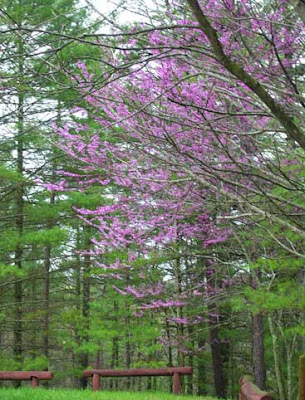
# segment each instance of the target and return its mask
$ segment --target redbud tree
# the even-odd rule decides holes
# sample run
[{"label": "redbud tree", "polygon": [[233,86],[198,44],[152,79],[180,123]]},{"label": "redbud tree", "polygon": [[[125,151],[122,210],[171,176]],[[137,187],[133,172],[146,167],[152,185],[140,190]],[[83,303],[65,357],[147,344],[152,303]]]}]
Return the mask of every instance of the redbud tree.
[{"label": "redbud tree", "polygon": [[[247,0],[190,0],[186,3],[174,0],[158,6],[158,14],[152,13],[149,21],[97,35],[96,43],[103,49],[100,71],[89,72],[84,63],[79,62],[79,75],[73,78],[88,105],[86,110],[74,109],[78,121],[57,127],[60,147],[79,164],[79,172],[59,171],[62,179],[52,190],[64,191],[76,186],[80,191],[97,184],[103,186],[110,203],[92,210],[76,209],[80,217],[97,230],[92,242],[99,267],[114,269],[114,278],[120,279],[122,270],[133,270],[137,258],[148,259],[152,253],[180,257],[186,253],[206,260],[205,265],[217,264],[217,249],[241,231],[258,226],[261,234],[270,236],[277,248],[296,258],[303,259],[302,248],[305,235],[303,217],[305,209],[303,168],[305,143],[303,116],[305,101],[303,94],[304,24],[297,9],[286,0],[274,0],[270,2]],[[124,295],[131,295],[140,300],[136,316],[148,309],[164,310],[168,307],[182,307],[198,295],[211,296],[204,277],[192,290],[169,299],[160,284],[148,287],[120,286],[116,289]],[[125,250],[129,256],[109,265],[101,264],[99,257],[114,249]],[[92,133],[79,116],[82,112],[94,118],[100,128]],[[179,314],[174,321],[184,324],[192,321]],[[194,324],[202,316],[192,316]]]}]

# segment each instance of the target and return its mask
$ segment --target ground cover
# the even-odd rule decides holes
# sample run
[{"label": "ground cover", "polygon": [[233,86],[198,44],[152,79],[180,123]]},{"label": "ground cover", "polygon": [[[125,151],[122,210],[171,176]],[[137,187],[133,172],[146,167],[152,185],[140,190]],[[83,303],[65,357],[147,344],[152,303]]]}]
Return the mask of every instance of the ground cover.
[{"label": "ground cover", "polygon": [[177,396],[171,394],[159,392],[110,392],[105,391],[93,392],[89,390],[84,391],[71,389],[48,389],[38,388],[39,389],[26,388],[16,389],[12,388],[0,388],[0,400],[195,400],[213,400],[213,398],[188,396],[181,395]]}]

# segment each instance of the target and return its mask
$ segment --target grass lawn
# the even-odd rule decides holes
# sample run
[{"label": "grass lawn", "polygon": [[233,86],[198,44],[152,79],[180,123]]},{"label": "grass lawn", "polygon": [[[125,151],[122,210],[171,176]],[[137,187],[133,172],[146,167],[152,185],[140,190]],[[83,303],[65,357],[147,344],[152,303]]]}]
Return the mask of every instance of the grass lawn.
[{"label": "grass lawn", "polygon": [[92,392],[92,390],[87,390],[83,391],[71,389],[47,389],[39,388],[35,389],[27,388],[16,389],[12,388],[0,388],[0,400],[216,400],[212,398],[188,396],[181,395],[177,396],[165,393],[157,392],[158,393],[150,392],[108,392],[102,391],[96,392]]}]

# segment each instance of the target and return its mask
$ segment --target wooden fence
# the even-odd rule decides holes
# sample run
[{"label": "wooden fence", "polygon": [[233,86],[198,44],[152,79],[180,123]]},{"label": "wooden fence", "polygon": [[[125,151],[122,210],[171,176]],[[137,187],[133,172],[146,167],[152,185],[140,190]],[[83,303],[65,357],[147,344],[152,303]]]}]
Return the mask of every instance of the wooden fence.
[{"label": "wooden fence", "polygon": [[53,373],[48,371],[0,371],[0,380],[12,380],[16,381],[25,380],[31,380],[31,384],[33,388],[39,386],[39,380],[51,380],[53,377]]},{"label": "wooden fence", "polygon": [[[119,370],[108,369],[106,370],[100,370],[96,369],[83,371],[84,378],[93,377],[93,390],[98,390],[100,387],[100,377],[122,377],[145,376],[173,376],[173,393],[177,394],[181,393],[181,375],[192,375],[194,369],[190,367],[170,367],[168,368],[153,368],[141,369]],[[30,380],[33,388],[39,386],[39,380],[51,380],[53,377],[53,373],[48,371],[0,371],[0,380]],[[266,392],[261,390],[255,385],[251,376],[245,376],[240,379],[239,383],[240,387],[239,392],[239,400],[273,400],[273,397]],[[298,400],[305,400],[305,354],[299,357],[299,381]]]},{"label": "wooden fence", "polygon": [[273,400],[273,398],[266,392],[259,389],[254,383],[251,376],[245,376],[240,379],[239,383],[240,387],[239,392],[239,400]]},{"label": "wooden fence", "polygon": [[93,390],[100,390],[100,377],[123,377],[146,376],[173,376],[173,393],[177,394],[181,393],[181,375],[190,375],[193,373],[193,369],[190,367],[170,367],[168,368],[157,368],[141,369],[119,370],[107,369],[109,370],[96,370],[98,369],[84,371],[83,376],[86,378],[93,377]]}]

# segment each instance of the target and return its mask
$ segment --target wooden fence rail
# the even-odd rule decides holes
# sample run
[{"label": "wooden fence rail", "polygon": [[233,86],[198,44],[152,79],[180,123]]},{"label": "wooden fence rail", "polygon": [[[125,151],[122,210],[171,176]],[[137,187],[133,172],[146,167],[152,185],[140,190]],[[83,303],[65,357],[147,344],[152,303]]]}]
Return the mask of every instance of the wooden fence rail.
[{"label": "wooden fence rail", "polygon": [[273,400],[273,398],[266,392],[261,390],[254,384],[251,376],[243,376],[239,381],[240,388],[239,391],[239,400]]},{"label": "wooden fence rail", "polygon": [[193,371],[192,367],[170,367],[168,368],[157,368],[141,369],[119,370],[114,370],[110,369],[106,370],[88,370],[84,371],[83,376],[86,378],[93,377],[93,390],[100,390],[100,377],[123,377],[146,376],[173,376],[173,393],[178,395],[181,391],[181,375],[192,375]]},{"label": "wooden fence rail", "polygon": [[31,387],[35,387],[39,386],[39,380],[51,380],[53,377],[53,373],[48,371],[0,371],[0,380],[31,380]]}]

